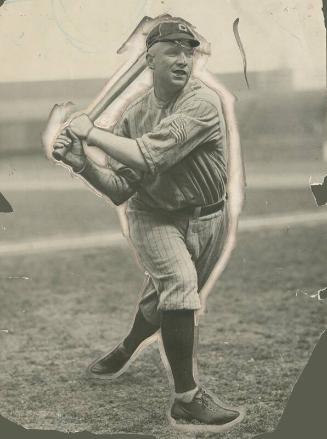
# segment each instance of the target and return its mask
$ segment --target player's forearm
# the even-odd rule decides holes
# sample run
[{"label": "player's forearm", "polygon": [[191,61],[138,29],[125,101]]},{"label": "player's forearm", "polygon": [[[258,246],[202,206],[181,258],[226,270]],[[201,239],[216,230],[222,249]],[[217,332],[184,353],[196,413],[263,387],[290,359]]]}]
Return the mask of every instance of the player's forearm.
[{"label": "player's forearm", "polygon": [[80,174],[84,178],[97,190],[111,199],[114,204],[119,205],[126,201],[136,190],[132,183],[129,183],[124,177],[117,175],[113,170],[98,165],[89,159],[87,157],[84,169]]},{"label": "player's forearm", "polygon": [[87,143],[90,145],[99,147],[104,152],[120,162],[134,169],[145,171],[147,170],[147,165],[136,141],[132,139],[121,137],[95,127],[90,132],[87,138]]}]

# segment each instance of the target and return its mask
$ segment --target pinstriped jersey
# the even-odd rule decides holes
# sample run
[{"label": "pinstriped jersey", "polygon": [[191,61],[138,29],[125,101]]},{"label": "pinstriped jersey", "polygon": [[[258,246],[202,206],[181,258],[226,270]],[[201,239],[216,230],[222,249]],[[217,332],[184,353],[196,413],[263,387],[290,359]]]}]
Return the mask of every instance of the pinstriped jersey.
[{"label": "pinstriped jersey", "polygon": [[190,206],[202,206],[218,202],[225,196],[226,180],[226,131],[219,96],[198,79],[189,81],[182,91],[172,102],[162,102],[156,99],[153,88],[126,109],[116,127],[115,134],[136,140],[148,166],[148,171],[143,173],[132,170],[114,160],[110,159],[109,164],[116,173],[126,179],[126,184],[134,187],[135,191],[133,198],[140,203],[150,207],[174,210]]}]

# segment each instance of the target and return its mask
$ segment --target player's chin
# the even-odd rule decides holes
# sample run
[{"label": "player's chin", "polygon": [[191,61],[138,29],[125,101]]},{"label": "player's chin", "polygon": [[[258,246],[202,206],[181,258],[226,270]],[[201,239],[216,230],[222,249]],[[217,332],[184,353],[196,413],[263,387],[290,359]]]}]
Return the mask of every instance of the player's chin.
[{"label": "player's chin", "polygon": [[170,81],[171,85],[176,87],[180,88],[184,87],[187,83],[189,79],[189,75],[185,74],[176,74],[172,73],[170,76]]}]

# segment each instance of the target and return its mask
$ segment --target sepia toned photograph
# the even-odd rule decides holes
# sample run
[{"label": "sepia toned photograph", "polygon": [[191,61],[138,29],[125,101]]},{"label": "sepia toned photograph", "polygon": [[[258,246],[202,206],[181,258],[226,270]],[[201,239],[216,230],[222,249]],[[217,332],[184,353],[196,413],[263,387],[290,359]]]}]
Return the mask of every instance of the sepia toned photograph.
[{"label": "sepia toned photograph", "polygon": [[157,439],[206,438],[246,439],[323,438],[327,428],[322,409],[327,400],[324,373],[327,287],[324,238],[327,219],[326,39],[323,1],[297,1],[131,0],[9,0],[0,2],[1,67],[0,72],[0,232],[1,273],[0,340],[0,430],[10,437],[133,437]]}]

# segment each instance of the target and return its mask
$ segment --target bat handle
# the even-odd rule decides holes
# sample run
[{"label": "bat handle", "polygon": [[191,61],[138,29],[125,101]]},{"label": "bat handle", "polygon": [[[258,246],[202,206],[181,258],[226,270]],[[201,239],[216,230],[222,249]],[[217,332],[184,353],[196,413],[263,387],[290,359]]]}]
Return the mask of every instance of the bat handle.
[{"label": "bat handle", "polygon": [[[57,149],[52,151],[52,156],[55,160],[59,161],[63,161],[64,158],[67,152],[67,148],[65,147],[61,147],[63,148]],[[61,131],[62,134],[62,131],[65,135],[67,132],[64,127]]]},{"label": "bat handle", "polygon": [[53,151],[52,153],[52,157],[56,160],[58,161],[62,161],[66,154],[66,148],[61,148],[63,149],[58,149]]}]

